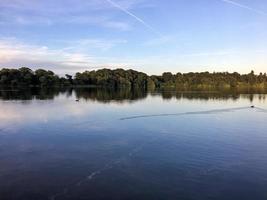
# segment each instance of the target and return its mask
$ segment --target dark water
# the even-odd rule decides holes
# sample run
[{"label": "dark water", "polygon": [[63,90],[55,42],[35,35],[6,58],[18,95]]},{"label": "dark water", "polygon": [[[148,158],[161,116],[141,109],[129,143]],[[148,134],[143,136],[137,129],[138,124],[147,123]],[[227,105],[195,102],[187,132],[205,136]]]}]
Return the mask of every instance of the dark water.
[{"label": "dark water", "polygon": [[267,94],[206,93],[186,92],[182,93],[169,91],[163,92],[146,93],[141,91],[114,91],[90,89],[63,90],[59,91],[54,89],[41,90],[0,90],[0,200],[73,200],[118,199],[135,200],[139,199],[158,200],[174,199],[185,200],[255,200],[267,200]]}]

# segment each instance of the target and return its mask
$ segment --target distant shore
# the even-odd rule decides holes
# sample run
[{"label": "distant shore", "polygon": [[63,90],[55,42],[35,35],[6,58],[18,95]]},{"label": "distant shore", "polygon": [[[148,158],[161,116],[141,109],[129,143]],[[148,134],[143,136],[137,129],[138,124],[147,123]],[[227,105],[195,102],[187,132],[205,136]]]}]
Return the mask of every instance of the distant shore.
[{"label": "distant shore", "polygon": [[153,75],[150,76],[144,73],[133,70],[116,69],[114,70],[108,69],[92,70],[94,71],[77,72],[74,76],[66,74],[65,77],[60,77],[50,70],[39,69],[34,71],[29,68],[23,67],[24,68],[14,69],[2,68],[0,71],[0,87],[67,87],[86,87],[117,88],[146,89],[150,90],[159,89],[195,90],[228,90],[235,89],[246,90],[248,89],[263,90],[267,89],[267,77],[266,73],[255,74],[252,70],[250,74],[240,74],[236,72],[233,73],[223,72],[214,73],[204,72],[178,73],[174,74],[166,72],[159,76]]}]

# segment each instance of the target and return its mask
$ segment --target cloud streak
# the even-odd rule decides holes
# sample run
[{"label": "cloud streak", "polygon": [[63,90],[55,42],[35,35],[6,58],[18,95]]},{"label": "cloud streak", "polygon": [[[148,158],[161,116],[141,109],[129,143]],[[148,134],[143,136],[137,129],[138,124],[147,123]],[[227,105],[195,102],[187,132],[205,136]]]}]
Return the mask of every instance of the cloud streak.
[{"label": "cloud streak", "polygon": [[94,56],[89,55],[81,52],[75,51],[74,50],[70,51],[62,49],[52,49],[48,47],[44,46],[33,45],[24,43],[12,38],[8,39],[0,40],[0,66],[12,67],[16,67],[27,66],[35,68],[36,67],[51,67],[57,70],[69,68],[70,69],[81,68],[85,68],[96,63]]},{"label": "cloud streak", "polygon": [[109,41],[102,39],[83,39],[83,40],[66,43],[66,48],[55,49],[50,47],[31,44],[25,43],[20,41],[15,38],[0,38],[0,67],[20,67],[25,66],[30,67],[34,69],[39,68],[43,68],[52,70],[60,74],[63,72],[73,73],[78,71],[89,70],[97,68],[109,67],[110,68],[119,67],[123,67],[128,66],[133,64],[128,62],[130,60],[113,57],[106,57],[104,56],[100,57],[93,54],[88,53],[88,49],[84,49],[84,46],[92,46],[92,53],[99,49],[101,51],[105,51],[111,49],[117,45],[122,43],[126,43],[128,41],[120,40]]},{"label": "cloud streak", "polygon": [[242,4],[236,2],[231,0],[221,0],[221,1],[235,6],[241,8],[248,10],[263,16],[267,16],[267,12],[262,11],[257,9],[255,9],[249,6]]},{"label": "cloud streak", "polygon": [[162,34],[158,31],[152,27],[152,26],[136,15],[124,8],[118,4],[111,0],[104,0],[110,4],[123,12],[133,18],[144,26],[155,34],[159,36],[162,36]]}]

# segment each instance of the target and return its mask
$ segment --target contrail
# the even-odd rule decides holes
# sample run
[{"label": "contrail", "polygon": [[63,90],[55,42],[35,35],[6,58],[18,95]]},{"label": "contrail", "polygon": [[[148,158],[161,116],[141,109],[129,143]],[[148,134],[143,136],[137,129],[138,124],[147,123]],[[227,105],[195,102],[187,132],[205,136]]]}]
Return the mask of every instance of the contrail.
[{"label": "contrail", "polygon": [[234,1],[230,0],[220,0],[226,3],[231,4],[238,7],[248,10],[249,10],[260,15],[262,15],[267,16],[267,12],[262,11],[257,9],[255,9],[246,5],[238,3]]},{"label": "contrail", "polygon": [[126,9],[122,7],[118,4],[114,2],[111,0],[106,0],[108,3],[120,10],[126,14],[130,16],[140,23],[142,24],[151,31],[157,35],[158,35],[162,37],[162,34],[158,31],[155,29],[150,25],[143,20],[139,17],[134,14]]}]

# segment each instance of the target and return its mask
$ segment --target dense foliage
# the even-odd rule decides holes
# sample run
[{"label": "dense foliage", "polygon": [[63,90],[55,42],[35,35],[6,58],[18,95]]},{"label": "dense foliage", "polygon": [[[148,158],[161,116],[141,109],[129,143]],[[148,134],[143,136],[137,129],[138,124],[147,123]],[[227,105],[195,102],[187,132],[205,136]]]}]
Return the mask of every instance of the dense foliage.
[{"label": "dense foliage", "polygon": [[230,73],[226,72],[220,73],[211,73],[207,72],[197,73],[181,73],[173,74],[169,72],[165,72],[160,76],[149,76],[144,73],[132,70],[117,69],[113,70],[109,69],[103,69],[95,71],[87,71],[75,74],[74,78],[70,75],[66,74],[65,78],[55,75],[52,71],[40,69],[35,71],[24,67],[25,68],[13,69],[7,69],[5,68],[0,70],[0,85],[5,86],[63,86],[67,85],[78,86],[94,86],[114,88],[119,88],[123,87],[128,88],[146,89],[165,88],[188,89],[214,89],[223,88],[221,89],[232,88],[267,88],[267,77],[266,73],[257,75],[252,71],[248,74]]},{"label": "dense foliage", "polygon": [[167,88],[171,87],[185,89],[212,89],[219,88],[223,89],[234,88],[245,88],[249,87],[260,88],[267,88],[267,78],[266,73],[257,75],[251,70],[251,73],[242,75],[236,72],[232,73],[225,72],[219,73],[211,73],[207,72],[197,73],[187,73],[183,74],[181,73],[173,74],[169,73],[165,73],[161,76],[153,76],[151,77],[156,87],[162,87]]},{"label": "dense foliage", "polygon": [[86,71],[82,73],[76,73],[75,78],[75,84],[82,85],[94,85],[108,87],[114,87],[112,88],[121,87],[141,88],[145,88],[147,87],[147,83],[148,77],[146,74],[132,70],[114,69],[116,70],[104,69],[100,69],[102,70],[94,71]]},{"label": "dense foliage", "polygon": [[0,85],[7,86],[50,86],[59,85],[70,84],[68,80],[65,78],[61,78],[49,70],[39,69],[35,71],[33,71],[29,68],[23,67],[24,68],[14,69],[8,69],[4,68],[0,70]]}]

